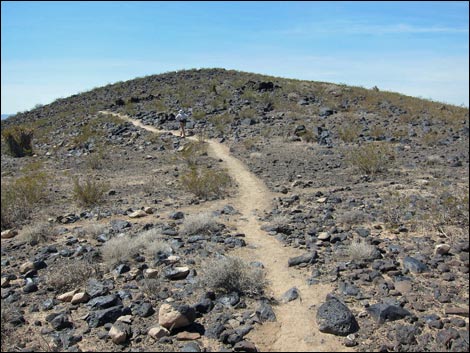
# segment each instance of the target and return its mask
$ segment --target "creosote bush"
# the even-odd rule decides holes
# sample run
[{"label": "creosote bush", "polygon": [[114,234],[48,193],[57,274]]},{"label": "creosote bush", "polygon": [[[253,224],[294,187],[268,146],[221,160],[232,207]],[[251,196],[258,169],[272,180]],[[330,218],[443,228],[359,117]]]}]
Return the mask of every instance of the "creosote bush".
[{"label": "creosote bush", "polygon": [[28,218],[35,205],[45,196],[45,190],[47,182],[47,176],[45,172],[33,171],[24,176],[18,178],[11,182],[2,182],[1,189],[1,226],[2,230],[18,225],[23,221]]},{"label": "creosote bush", "polygon": [[108,190],[108,185],[105,183],[97,181],[88,176],[82,184],[77,177],[73,181],[73,198],[79,205],[84,206],[91,206],[99,204],[103,202],[105,192]]},{"label": "creosote bush", "polygon": [[2,134],[7,144],[9,151],[13,157],[18,157],[31,156],[33,153],[32,143],[33,135],[33,130],[20,126],[16,126],[14,127],[8,128],[3,131]]},{"label": "creosote bush", "polygon": [[381,142],[371,142],[360,146],[358,146],[346,151],[346,159],[350,165],[357,168],[360,172],[368,175],[372,175],[386,171],[394,159],[394,154],[390,147],[385,143]]},{"label": "creosote bush", "polygon": [[259,268],[254,267],[239,258],[225,257],[221,259],[213,261],[205,267],[206,269],[200,279],[200,284],[206,288],[210,289],[216,292],[228,293],[232,292],[236,292],[242,295],[253,296],[257,296],[262,295],[267,283],[263,271]]},{"label": "creosote bush", "polygon": [[207,199],[211,197],[216,198],[220,198],[224,193],[226,189],[230,184],[231,180],[229,176],[225,171],[206,168],[205,167],[191,166],[180,178],[181,186],[187,191],[192,193],[198,197]]}]

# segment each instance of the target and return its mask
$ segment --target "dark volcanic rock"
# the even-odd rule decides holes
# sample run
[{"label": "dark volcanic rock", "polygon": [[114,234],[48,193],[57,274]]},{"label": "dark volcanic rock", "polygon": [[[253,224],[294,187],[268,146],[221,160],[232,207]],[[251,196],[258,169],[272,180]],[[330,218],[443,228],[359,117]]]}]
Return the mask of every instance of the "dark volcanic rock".
[{"label": "dark volcanic rock", "polygon": [[93,328],[97,327],[102,326],[107,323],[111,323],[115,322],[118,317],[132,313],[129,308],[124,308],[121,306],[115,306],[106,309],[93,311],[89,313],[85,320],[88,322],[89,327]]},{"label": "dark volcanic rock", "polygon": [[401,307],[393,305],[382,303],[372,305],[366,309],[369,314],[380,324],[382,324],[387,321],[392,321],[399,320],[407,316],[411,315],[411,313],[405,309]]},{"label": "dark volcanic rock", "polygon": [[408,256],[406,256],[403,260],[403,267],[408,270],[415,273],[420,273],[428,271],[428,267],[422,262],[415,258]]},{"label": "dark volcanic rock", "polygon": [[327,301],[320,306],[317,312],[316,318],[320,331],[326,333],[343,336],[353,333],[359,330],[359,326],[354,316],[345,304],[335,297],[331,295],[327,295]]},{"label": "dark volcanic rock", "polygon": [[302,264],[313,264],[317,256],[316,250],[311,253],[308,253],[297,257],[291,258],[288,261],[288,267],[295,266]]}]

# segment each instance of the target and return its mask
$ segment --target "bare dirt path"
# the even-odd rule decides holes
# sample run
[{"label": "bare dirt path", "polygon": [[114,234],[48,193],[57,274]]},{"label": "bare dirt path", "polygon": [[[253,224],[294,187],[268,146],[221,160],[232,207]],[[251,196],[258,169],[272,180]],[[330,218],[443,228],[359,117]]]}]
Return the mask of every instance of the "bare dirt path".
[{"label": "bare dirt path", "polygon": [[[259,261],[263,263],[270,286],[268,290],[272,296],[278,299],[290,288],[295,287],[299,290],[301,298],[287,303],[281,303],[273,308],[277,318],[277,322],[267,322],[248,334],[248,338],[255,343],[260,351],[296,352],[341,351],[353,351],[341,343],[342,339],[332,335],[321,333],[318,329],[315,317],[317,309],[331,290],[331,286],[318,284],[311,286],[307,286],[305,274],[297,269],[288,267],[288,258],[304,254],[300,250],[285,246],[262,230],[259,215],[271,209],[272,194],[261,180],[251,173],[241,161],[231,155],[228,147],[213,140],[207,140],[209,155],[217,159],[222,159],[223,166],[238,185],[238,195],[230,201],[241,214],[236,223],[238,230],[245,234],[247,246],[236,250],[234,255],[249,261]],[[164,132],[123,115],[105,111],[101,113],[112,114],[130,122],[139,127],[157,133]]]}]

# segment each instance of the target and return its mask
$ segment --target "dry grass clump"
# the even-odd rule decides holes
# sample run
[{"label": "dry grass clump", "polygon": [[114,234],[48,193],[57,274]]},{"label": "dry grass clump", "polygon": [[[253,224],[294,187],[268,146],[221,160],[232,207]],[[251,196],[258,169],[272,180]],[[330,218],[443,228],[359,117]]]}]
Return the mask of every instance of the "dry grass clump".
[{"label": "dry grass clump", "polygon": [[359,239],[354,239],[349,246],[347,250],[347,253],[350,260],[364,261],[372,260],[374,256],[375,252],[375,247],[365,241],[357,240]]},{"label": "dry grass clump", "polygon": [[192,215],[188,215],[184,220],[182,227],[182,233],[186,235],[200,234],[202,233],[208,234],[219,229],[218,223],[217,222],[217,218],[210,212],[204,212],[198,214]]},{"label": "dry grass clump", "polygon": [[158,253],[172,254],[172,247],[162,240],[162,236],[155,229],[151,229],[135,236],[128,235],[118,236],[111,239],[104,244],[101,251],[103,260],[110,268],[118,264],[126,262],[134,256],[140,253],[144,253],[153,256]]},{"label": "dry grass clump", "polygon": [[103,234],[107,232],[108,228],[105,224],[97,223],[92,223],[88,224],[83,227],[84,229],[85,234],[91,236],[91,237],[95,237],[99,235]]},{"label": "dry grass clump", "polygon": [[221,292],[225,293],[236,292],[242,295],[254,296],[258,296],[262,294],[267,284],[264,273],[261,269],[257,268],[251,266],[240,258],[226,257],[211,262],[205,266],[205,270],[200,279],[200,284],[206,288],[217,292]]},{"label": "dry grass clump", "polygon": [[356,210],[352,210],[350,211],[346,211],[338,215],[338,222],[340,222],[344,224],[354,225],[363,223],[366,221],[370,220],[371,217],[369,215],[362,211]]},{"label": "dry grass clump", "polygon": [[53,225],[48,222],[43,222],[36,224],[25,227],[22,233],[21,238],[25,241],[32,245],[35,245],[39,243],[44,243],[49,241],[57,235],[57,233],[54,229]]},{"label": "dry grass clump", "polygon": [[372,175],[386,171],[394,159],[395,159],[394,154],[390,147],[386,143],[380,142],[371,142],[351,149],[346,151],[346,159],[349,164],[358,169],[362,174]]},{"label": "dry grass clump", "polygon": [[50,269],[47,276],[47,285],[55,290],[59,292],[66,292],[80,287],[91,277],[95,275],[98,271],[97,266],[89,263],[88,261],[73,259],[66,264],[59,267],[61,268]]}]

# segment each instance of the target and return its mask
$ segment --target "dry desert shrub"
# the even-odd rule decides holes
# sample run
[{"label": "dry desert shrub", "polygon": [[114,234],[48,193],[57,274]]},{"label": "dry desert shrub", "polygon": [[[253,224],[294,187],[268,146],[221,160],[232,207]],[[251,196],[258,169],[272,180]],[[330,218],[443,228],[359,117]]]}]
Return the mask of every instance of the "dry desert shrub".
[{"label": "dry desert shrub", "polygon": [[84,284],[87,280],[98,272],[97,266],[83,260],[71,259],[69,262],[59,268],[51,268],[48,273],[47,278],[47,285],[55,290],[59,292],[64,292],[78,288]]},{"label": "dry desert shrub", "polygon": [[39,243],[44,243],[49,241],[55,237],[57,233],[52,224],[48,222],[41,222],[36,224],[25,227],[21,236],[22,239],[32,245],[35,245]]},{"label": "dry desert shrub", "polygon": [[395,158],[393,152],[388,144],[381,142],[371,142],[350,149],[345,152],[347,162],[364,174],[371,175],[386,171]]},{"label": "dry desert shrub", "polygon": [[104,201],[104,196],[109,187],[106,183],[96,180],[90,176],[87,176],[82,184],[78,178],[74,178],[73,183],[73,198],[79,205],[87,207],[95,205],[100,204]]},{"label": "dry desert shrub", "polygon": [[217,222],[217,218],[213,214],[209,212],[205,212],[193,215],[188,215],[184,220],[182,227],[182,234],[188,235],[199,234],[203,233],[208,234],[219,229],[219,226]]},{"label": "dry desert shrub", "polygon": [[2,182],[1,189],[1,230],[16,226],[20,224],[30,216],[31,212],[35,206],[46,194],[47,174],[40,171],[33,171],[10,182]]},{"label": "dry desert shrub", "polygon": [[151,229],[134,236],[128,235],[118,236],[111,239],[104,244],[101,250],[103,261],[106,264],[111,268],[116,265],[127,261],[141,252],[154,256],[158,253],[164,253],[168,255],[172,253],[172,249],[162,238],[162,237],[158,231],[154,229]]},{"label": "dry desert shrub", "polygon": [[365,241],[357,240],[359,239],[354,239],[349,246],[347,250],[347,253],[350,260],[365,261],[372,260],[374,256],[376,250],[374,246],[370,244]]},{"label": "dry desert shrub", "polygon": [[230,176],[224,170],[216,170],[203,167],[191,166],[180,178],[181,185],[186,190],[192,193],[198,197],[206,199],[211,198],[219,198],[224,194],[226,189],[229,187],[231,180]]},{"label": "dry desert shrub", "polygon": [[229,257],[223,257],[222,259],[214,260],[205,266],[205,272],[201,275],[200,284],[205,287],[216,292],[221,292],[225,293],[236,292],[243,295],[254,296],[258,296],[262,294],[267,284],[264,273],[260,268],[256,268],[239,258]]},{"label": "dry desert shrub", "polygon": [[347,122],[347,123],[342,124],[340,128],[338,130],[338,135],[340,139],[344,142],[349,143],[353,142],[357,140],[362,129],[361,128],[358,124],[354,123]]}]

